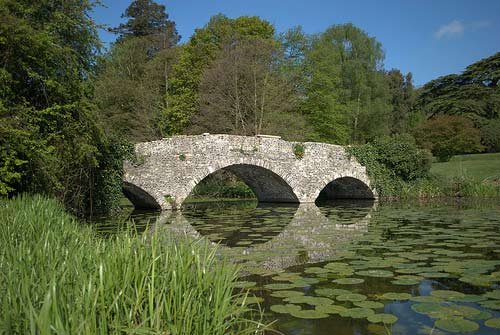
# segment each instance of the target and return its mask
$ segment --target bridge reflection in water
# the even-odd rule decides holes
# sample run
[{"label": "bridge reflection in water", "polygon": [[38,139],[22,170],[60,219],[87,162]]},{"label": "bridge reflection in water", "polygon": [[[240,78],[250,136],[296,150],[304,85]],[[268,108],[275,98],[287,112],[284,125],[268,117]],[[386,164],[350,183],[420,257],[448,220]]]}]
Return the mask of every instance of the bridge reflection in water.
[{"label": "bridge reflection in water", "polygon": [[193,240],[206,239],[218,247],[219,254],[243,265],[243,269],[255,273],[260,271],[273,272],[293,266],[330,260],[347,249],[349,245],[361,237],[367,230],[375,205],[375,201],[365,200],[363,201],[339,201],[320,204],[320,207],[310,203],[297,205],[269,205],[253,203],[245,203],[246,207],[241,208],[241,203],[219,207],[215,204],[197,204],[181,212],[169,211],[161,212],[155,225],[150,228],[157,233],[165,234],[174,239],[187,237]]}]

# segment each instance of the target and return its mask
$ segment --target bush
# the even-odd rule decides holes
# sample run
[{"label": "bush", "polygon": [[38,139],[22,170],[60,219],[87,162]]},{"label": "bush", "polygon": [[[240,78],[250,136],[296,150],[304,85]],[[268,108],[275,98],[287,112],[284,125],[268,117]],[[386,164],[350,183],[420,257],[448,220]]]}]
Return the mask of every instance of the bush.
[{"label": "bush", "polygon": [[5,334],[186,334],[258,334],[262,329],[260,323],[244,319],[249,311],[246,306],[237,302],[241,295],[234,292],[238,268],[217,258],[212,247],[202,241],[195,242],[172,240],[162,234],[147,234],[140,236],[125,232],[103,239],[98,237],[89,226],[78,225],[74,218],[65,213],[64,209],[58,202],[37,196],[0,201],[0,293],[0,333]]},{"label": "bush", "polygon": [[349,147],[348,151],[355,156],[360,163],[366,167],[369,175],[374,185],[380,196],[400,196],[405,188],[406,184],[428,176],[431,163],[431,154],[426,150],[419,149],[416,145],[414,139],[408,135],[400,135],[380,139],[368,144]]},{"label": "bush", "polygon": [[413,134],[419,146],[430,150],[433,155],[437,157],[439,161],[447,161],[453,156],[458,154],[480,152],[485,148],[481,144],[481,135],[479,129],[475,128],[472,121],[462,116],[439,115],[422,123],[415,128]]},{"label": "bush", "polygon": [[500,119],[494,119],[496,120],[491,120],[485,125],[481,129],[481,134],[482,142],[486,148],[487,152],[500,152]]}]

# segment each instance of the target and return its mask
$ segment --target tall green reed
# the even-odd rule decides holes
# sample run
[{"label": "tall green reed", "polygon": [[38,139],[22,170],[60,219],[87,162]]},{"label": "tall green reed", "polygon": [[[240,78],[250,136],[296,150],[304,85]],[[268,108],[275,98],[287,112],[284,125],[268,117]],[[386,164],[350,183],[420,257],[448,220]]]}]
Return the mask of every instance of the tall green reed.
[{"label": "tall green reed", "polygon": [[204,242],[174,241],[158,234],[138,235],[123,233],[102,240],[91,228],[80,224],[55,201],[38,196],[24,196],[16,199],[0,201],[0,333],[11,334],[230,334],[260,333],[263,328],[261,322],[249,320],[249,307],[237,303],[234,288],[238,270],[234,265],[217,259],[211,246]]}]

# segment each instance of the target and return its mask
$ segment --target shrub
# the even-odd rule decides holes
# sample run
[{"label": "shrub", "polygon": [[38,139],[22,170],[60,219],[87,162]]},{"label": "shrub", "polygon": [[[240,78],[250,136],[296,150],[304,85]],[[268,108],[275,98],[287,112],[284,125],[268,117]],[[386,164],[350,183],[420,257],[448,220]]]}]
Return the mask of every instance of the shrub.
[{"label": "shrub", "polygon": [[354,155],[361,164],[365,166],[372,181],[380,196],[401,196],[405,189],[410,184],[405,184],[428,176],[431,162],[431,154],[426,150],[419,149],[416,145],[414,139],[408,135],[400,135],[380,139],[368,144],[349,147],[348,150],[350,154]]},{"label": "shrub", "polygon": [[430,150],[433,155],[437,157],[439,161],[447,161],[453,156],[457,154],[480,152],[485,148],[481,145],[481,137],[479,129],[475,128],[472,121],[462,116],[439,115],[422,123],[415,128],[413,133],[418,144],[422,147]]}]

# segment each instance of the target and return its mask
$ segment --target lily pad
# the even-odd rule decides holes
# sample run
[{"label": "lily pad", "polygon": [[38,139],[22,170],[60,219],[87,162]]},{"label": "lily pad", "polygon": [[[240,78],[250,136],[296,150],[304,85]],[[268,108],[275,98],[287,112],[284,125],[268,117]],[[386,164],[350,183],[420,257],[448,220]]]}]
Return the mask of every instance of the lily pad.
[{"label": "lily pad", "polygon": [[346,312],[347,308],[339,305],[318,305],[317,307],[316,305],[316,310],[323,313],[330,314],[341,314]]},{"label": "lily pad", "polygon": [[257,304],[263,301],[264,299],[260,297],[252,296],[247,296],[245,297],[240,297],[236,299],[236,302],[239,304],[244,305],[242,304],[248,305]]},{"label": "lily pad", "polygon": [[489,301],[484,301],[478,303],[482,306],[482,307],[494,310],[500,310],[500,300],[487,300]]},{"label": "lily pad", "polygon": [[293,311],[297,311],[301,310],[301,307],[297,305],[291,304],[286,304],[284,305],[274,305],[270,306],[270,310],[276,313],[285,314],[289,314]]},{"label": "lily pad", "polygon": [[492,318],[494,319],[490,319],[484,322],[485,326],[492,328],[499,329],[500,329],[500,318]]},{"label": "lily pad", "polygon": [[475,322],[461,318],[450,318],[448,319],[440,319],[435,322],[435,326],[440,329],[450,332],[455,333],[463,333],[476,331],[480,326]]},{"label": "lily pad", "polygon": [[346,277],[348,278],[342,278],[334,280],[332,282],[343,285],[352,285],[359,284],[364,282],[364,279],[358,278]]},{"label": "lily pad", "polygon": [[373,323],[377,323],[392,324],[396,322],[397,322],[398,318],[392,314],[380,313],[381,314],[376,314],[368,316],[368,321]]},{"label": "lily pad", "polygon": [[271,296],[279,298],[286,298],[294,296],[303,296],[304,294],[304,293],[299,291],[283,290],[278,290],[280,291],[273,292],[271,295]]},{"label": "lily pad", "polygon": [[431,292],[431,295],[443,299],[447,300],[451,300],[465,297],[465,294],[457,291],[447,290],[435,290]]},{"label": "lily pad", "polygon": [[418,285],[420,282],[420,280],[410,279],[398,279],[391,281],[392,284],[397,285]]},{"label": "lily pad", "polygon": [[484,294],[485,297],[489,299],[495,299],[500,300],[500,289],[495,290],[491,291],[490,291]]},{"label": "lily pad", "polygon": [[272,283],[270,284],[264,285],[264,288],[272,290],[287,290],[298,287],[298,286],[292,283]]},{"label": "lily pad", "polygon": [[444,302],[444,300],[438,297],[432,296],[428,295],[430,296],[412,296],[410,299],[411,301],[423,303],[439,303]]},{"label": "lily pad", "polygon": [[303,296],[293,296],[285,299],[283,300],[285,301],[294,304],[306,304],[315,306],[320,305],[328,305],[333,304],[333,300],[330,299],[325,297]]},{"label": "lily pad", "polygon": [[321,288],[314,290],[314,293],[317,295],[328,297],[333,297],[344,294],[349,294],[352,292],[347,290],[341,289]]},{"label": "lily pad", "polygon": [[297,318],[306,319],[316,319],[327,318],[328,314],[320,312],[316,310],[296,310],[298,311],[293,311],[289,314]]},{"label": "lily pad", "polygon": [[385,300],[407,300],[411,298],[411,294],[406,293],[388,292],[383,294],[378,298]]},{"label": "lily pad", "polygon": [[235,282],[234,285],[235,288],[247,288],[255,286],[257,283],[253,281],[237,281],[239,282]]},{"label": "lily pad", "polygon": [[343,294],[336,297],[337,300],[340,301],[346,301],[357,302],[366,300],[368,298],[364,295],[355,293],[349,293],[347,294]]},{"label": "lily pad", "polygon": [[382,308],[385,306],[384,304],[379,302],[366,300],[365,301],[355,302],[353,302],[354,305],[358,307],[375,309]]},{"label": "lily pad", "polygon": [[346,309],[343,313],[339,314],[344,317],[350,317],[355,319],[366,318],[370,316],[370,315],[374,315],[375,313],[372,309],[366,308],[361,308],[357,307],[356,308],[352,308]]},{"label": "lily pad", "polygon": [[371,269],[369,270],[365,270],[356,272],[356,274],[363,276],[376,277],[382,278],[386,278],[393,277],[394,275],[391,271],[385,270],[375,269]]}]

